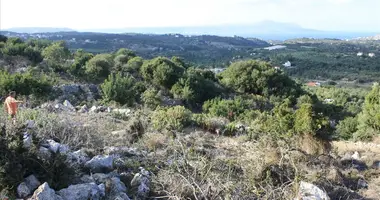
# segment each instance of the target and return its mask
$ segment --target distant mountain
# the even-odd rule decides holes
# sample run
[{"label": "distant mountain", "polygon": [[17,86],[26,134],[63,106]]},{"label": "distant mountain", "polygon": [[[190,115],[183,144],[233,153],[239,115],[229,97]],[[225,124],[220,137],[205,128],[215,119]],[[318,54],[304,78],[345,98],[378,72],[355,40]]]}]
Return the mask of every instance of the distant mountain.
[{"label": "distant mountain", "polygon": [[15,27],[17,28],[12,28],[4,30],[5,31],[20,33],[26,33],[30,34],[35,33],[46,33],[63,32],[70,32],[75,31],[75,30],[68,28],[62,28],[44,27]]},{"label": "distant mountain", "polygon": [[[76,30],[80,32],[105,33],[112,33],[116,34],[125,33],[156,34],[171,34],[194,35],[204,35],[227,36],[237,36],[249,38],[258,38],[264,40],[285,40],[297,38],[314,38],[318,39],[323,38],[350,39],[361,37],[366,37],[375,35],[377,33],[360,32],[328,31],[324,31],[304,28],[296,24],[271,21],[268,20],[252,24],[231,24],[208,26],[178,27],[153,27],[131,28],[109,29],[88,29]],[[12,28],[3,31],[7,31],[21,33],[36,33],[69,32],[76,31],[68,28],[41,28],[35,27],[33,28]]]},{"label": "distant mountain", "polygon": [[263,21],[255,24],[246,24],[242,25],[236,24],[208,26],[179,27],[157,27],[135,28],[109,29],[102,29],[83,30],[81,31],[110,33],[133,33],[156,34],[166,34],[170,33],[174,34],[195,35],[206,35],[229,36],[254,37],[266,40],[283,40],[306,37],[309,38],[328,38],[347,39],[364,36],[370,36],[375,33],[345,32],[316,30],[304,28],[296,24],[271,21]]}]

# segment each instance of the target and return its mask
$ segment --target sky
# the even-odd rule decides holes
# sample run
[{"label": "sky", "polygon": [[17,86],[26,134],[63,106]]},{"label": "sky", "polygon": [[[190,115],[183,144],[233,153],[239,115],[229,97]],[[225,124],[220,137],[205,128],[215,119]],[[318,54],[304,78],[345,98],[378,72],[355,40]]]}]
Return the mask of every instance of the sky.
[{"label": "sky", "polygon": [[219,25],[224,24],[250,24],[266,20],[281,22],[294,23],[306,28],[334,31],[380,31],[380,14],[379,10],[380,0],[0,0],[0,29],[19,27],[65,27],[78,30],[123,28],[136,27],[162,27]]}]

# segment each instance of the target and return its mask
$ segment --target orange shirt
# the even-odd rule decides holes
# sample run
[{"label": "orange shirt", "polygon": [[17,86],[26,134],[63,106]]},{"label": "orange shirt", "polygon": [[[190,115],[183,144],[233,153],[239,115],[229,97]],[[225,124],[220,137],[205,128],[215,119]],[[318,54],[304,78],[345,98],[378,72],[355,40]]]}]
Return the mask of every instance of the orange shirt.
[{"label": "orange shirt", "polygon": [[8,114],[15,115],[17,112],[17,103],[15,99],[16,98],[14,98],[10,96],[6,98],[5,102],[5,106],[8,113]]}]

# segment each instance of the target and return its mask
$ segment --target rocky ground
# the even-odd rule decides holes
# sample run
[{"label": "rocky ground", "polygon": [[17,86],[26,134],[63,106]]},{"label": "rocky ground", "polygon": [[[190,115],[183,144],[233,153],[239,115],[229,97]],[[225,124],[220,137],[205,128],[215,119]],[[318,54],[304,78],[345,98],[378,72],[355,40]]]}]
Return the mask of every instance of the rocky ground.
[{"label": "rocky ground", "polygon": [[[182,132],[156,132],[149,125],[150,110],[123,109],[100,106],[73,106],[68,100],[61,103],[48,103],[34,109],[24,109],[20,111],[19,122],[27,122],[23,129],[23,149],[38,149],[38,158],[42,160],[51,160],[63,155],[65,165],[75,170],[65,187],[59,188],[46,182],[36,174],[25,174],[25,179],[15,188],[18,199],[43,200],[52,199],[67,200],[110,199],[300,199],[317,199],[321,200],[332,199],[379,199],[380,193],[379,180],[380,156],[380,143],[376,140],[372,143],[333,142],[330,152],[317,155],[311,153],[314,147],[294,149],[291,145],[276,143],[264,138],[258,141],[248,140],[246,136],[226,137],[213,134],[195,127],[190,127]],[[42,138],[41,142],[34,143],[35,138]],[[314,145],[314,140],[308,143]]]}]

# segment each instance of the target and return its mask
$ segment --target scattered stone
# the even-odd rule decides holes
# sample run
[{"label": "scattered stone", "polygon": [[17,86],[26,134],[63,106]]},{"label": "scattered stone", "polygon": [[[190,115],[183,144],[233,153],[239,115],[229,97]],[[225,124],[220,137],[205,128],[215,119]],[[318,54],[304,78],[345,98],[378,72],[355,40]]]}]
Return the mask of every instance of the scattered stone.
[{"label": "scattered stone", "polygon": [[130,199],[127,195],[126,193],[119,193],[119,194],[113,197],[112,196],[112,200],[130,200]]},{"label": "scattered stone", "polygon": [[80,150],[70,153],[68,153],[67,159],[69,163],[76,164],[81,166],[83,165],[90,160],[90,159],[84,150]]},{"label": "scattered stone", "polygon": [[123,156],[141,156],[143,152],[138,151],[136,148],[126,147],[105,147],[104,149],[104,153],[108,155],[115,155],[115,154]]},{"label": "scattered stone", "polygon": [[26,178],[25,178],[24,182],[21,183],[17,188],[17,193],[20,198],[24,198],[32,194],[35,189],[41,184],[38,180],[34,175],[31,175]]},{"label": "scattered stone", "polygon": [[131,112],[131,110],[129,109],[114,109],[113,112],[118,113],[123,115],[127,115],[126,116],[130,114]]},{"label": "scattered stone", "polygon": [[23,198],[27,197],[28,196],[32,193],[32,191],[27,185],[25,182],[22,182],[22,183],[18,185],[17,189],[17,193],[18,197]]},{"label": "scattered stone", "polygon": [[107,179],[108,179],[118,176],[118,174],[116,173],[112,173],[112,172],[108,174],[98,173],[93,174],[92,177],[97,184],[105,183]]},{"label": "scattered stone", "polygon": [[38,156],[42,159],[46,160],[50,160],[51,156],[52,156],[51,153],[48,148],[42,147],[40,147],[38,154]]},{"label": "scattered stone", "polygon": [[68,154],[70,150],[69,146],[68,145],[60,144],[59,149],[58,147],[58,152],[62,154]]},{"label": "scattered stone", "polygon": [[56,195],[55,191],[49,187],[48,183],[45,182],[45,183],[38,187],[38,188],[34,193],[32,197],[27,200],[62,200],[62,197]]},{"label": "scattered stone", "polygon": [[72,185],[65,189],[58,191],[58,193],[63,199],[64,200],[90,200],[88,199],[95,200],[100,200],[102,192],[100,188],[94,183],[86,183],[84,184]]},{"label": "scattered stone", "polygon": [[91,113],[96,113],[98,110],[97,106],[92,106],[89,111]]},{"label": "scattered stone", "polygon": [[105,185],[103,182],[102,184],[98,185],[98,189],[99,187],[101,197],[104,197],[105,195],[105,188],[106,190]]},{"label": "scattered stone", "polygon": [[48,140],[47,141],[47,145],[49,146],[48,149],[53,153],[57,153],[60,147],[60,143],[58,143],[51,139],[50,139]]},{"label": "scattered stone", "polygon": [[97,172],[112,171],[113,167],[113,162],[114,158],[111,156],[105,156],[100,155],[96,156],[89,161],[85,163],[85,167],[89,169],[93,172]]},{"label": "scattered stone", "polygon": [[67,100],[65,100],[63,104],[69,111],[76,111],[75,107]]},{"label": "scattered stone", "polygon": [[27,120],[26,124],[26,128],[31,129],[35,127],[35,123],[34,120]]},{"label": "scattered stone", "polygon": [[316,186],[312,184],[305,182],[301,181],[299,191],[299,196],[298,200],[330,200],[329,196],[326,193]]},{"label": "scattered stone", "polygon": [[29,149],[31,147],[32,143],[32,136],[30,135],[26,132],[23,134],[23,147],[27,149]]},{"label": "scattered stone", "polygon": [[109,107],[107,107],[107,112],[110,113],[112,112],[112,109]]},{"label": "scattered stone", "polygon": [[140,167],[140,172],[135,175],[131,182],[131,187],[136,190],[134,192],[137,199],[145,199],[149,196],[150,188],[150,175],[149,171],[145,170],[144,168]]},{"label": "scattered stone", "polygon": [[83,105],[79,110],[78,112],[82,113],[86,113],[90,111],[89,110],[87,106],[88,105]]},{"label": "scattered stone", "polygon": [[358,181],[357,185],[357,189],[368,189],[368,183],[362,178],[361,177]]},{"label": "scattered stone", "polygon": [[358,152],[356,150],[355,152],[351,157],[351,158],[356,160],[360,160],[360,156]]}]

